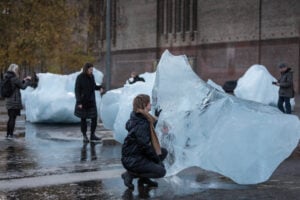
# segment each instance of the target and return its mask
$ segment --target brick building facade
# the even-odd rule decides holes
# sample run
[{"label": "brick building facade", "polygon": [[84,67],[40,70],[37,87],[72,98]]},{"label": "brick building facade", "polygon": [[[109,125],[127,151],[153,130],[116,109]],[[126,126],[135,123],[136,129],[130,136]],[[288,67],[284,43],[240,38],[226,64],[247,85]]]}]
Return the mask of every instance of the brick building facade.
[{"label": "brick building facade", "polygon": [[[274,77],[280,76],[276,65],[284,60],[293,69],[296,91],[299,92],[300,84],[300,0],[221,0],[217,1],[209,0],[111,0],[112,5],[111,16],[111,88],[121,87],[130,75],[131,71],[137,71],[138,73],[153,72],[162,53],[166,48],[174,55],[184,54],[188,56],[194,71],[205,81],[209,78],[221,85],[228,80],[237,80],[252,64],[263,64]],[[99,62],[100,68],[105,74],[105,17],[102,11],[98,13],[100,22],[96,24],[98,32],[91,37],[93,41],[97,41],[98,47],[96,51],[100,58]],[[105,0],[100,0],[99,9],[105,7]]]}]

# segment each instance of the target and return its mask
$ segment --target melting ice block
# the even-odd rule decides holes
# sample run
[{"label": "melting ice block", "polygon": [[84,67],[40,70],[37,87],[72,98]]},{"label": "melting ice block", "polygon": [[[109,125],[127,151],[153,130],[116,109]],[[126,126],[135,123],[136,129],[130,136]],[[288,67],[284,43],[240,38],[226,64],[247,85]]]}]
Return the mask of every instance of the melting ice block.
[{"label": "melting ice block", "polygon": [[101,103],[101,110],[100,108],[102,122],[103,120],[104,127],[113,130],[114,134],[114,139],[122,144],[127,134],[125,127],[127,121],[133,108],[132,104],[134,97],[140,94],[148,94],[150,97],[154,83],[155,73],[146,73],[139,75],[145,79],[145,82],[141,82],[139,81],[133,84],[125,84],[124,87],[114,90],[108,91],[104,96],[103,94],[103,99]]},{"label": "melting ice block", "polygon": [[[73,123],[80,122],[80,118],[79,118],[74,115],[75,101],[75,92],[74,94],[75,83],[77,76],[80,72],[76,72],[69,75],[61,75],[49,73],[41,73],[37,74],[39,80],[38,87],[34,89],[28,86],[26,90],[22,91],[22,101],[25,107],[26,115],[26,120],[30,122],[57,123]],[[95,79],[97,85],[102,85],[103,73],[94,68],[93,72]],[[99,91],[95,91],[97,107],[99,113],[101,97]]]},{"label": "melting ice block", "polygon": [[[245,99],[254,101],[266,104],[268,105],[277,106],[278,96],[279,87],[275,85],[272,84],[273,81],[277,81],[269,72],[266,68],[265,66],[256,64],[257,65],[252,65],[245,73],[242,77],[238,79],[237,85],[234,91],[235,96]],[[292,107],[293,109],[295,105],[295,101],[292,97],[291,102]]]},{"label": "melting ice block", "polygon": [[102,107],[108,106],[101,110],[101,116],[112,115],[107,118],[108,126],[113,126],[114,138],[122,144],[126,135],[125,124],[132,110],[132,100],[137,94],[144,93],[152,96],[152,108],[161,107],[162,111],[156,129],[162,146],[168,149],[169,154],[165,161],[167,169],[167,175],[173,175],[186,168],[196,166],[219,173],[230,178],[234,181],[241,184],[253,184],[262,182],[267,180],[282,161],[289,156],[298,143],[300,135],[300,126],[298,116],[282,114],[277,108],[263,104],[245,100],[220,92],[200,79],[192,70],[185,56],[173,56],[167,50],[162,56],[155,75],[155,82],[148,81],[124,86],[119,94],[106,94],[108,99],[102,102]]},{"label": "melting ice block", "polygon": [[152,96],[152,101],[153,109],[159,105],[162,109],[156,129],[160,139],[161,145],[168,149],[169,154],[165,162],[167,169],[167,175],[173,175],[188,167],[197,166],[201,168],[219,173],[230,178],[234,181],[240,184],[254,184],[266,181],[282,161],[289,156],[298,143],[300,135],[300,123],[298,117],[291,115],[282,114],[277,108],[263,104],[245,100],[218,91],[200,79],[192,70],[189,64],[186,56],[173,56],[166,50],[162,56],[158,65],[156,75]]}]

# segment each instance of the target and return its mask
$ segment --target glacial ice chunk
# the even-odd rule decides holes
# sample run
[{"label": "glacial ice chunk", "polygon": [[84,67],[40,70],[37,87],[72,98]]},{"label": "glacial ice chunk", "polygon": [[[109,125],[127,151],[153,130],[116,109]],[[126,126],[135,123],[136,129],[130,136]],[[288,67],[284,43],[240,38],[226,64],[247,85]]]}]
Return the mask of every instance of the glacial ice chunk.
[{"label": "glacial ice chunk", "polygon": [[108,121],[113,120],[109,126],[113,123],[114,138],[122,144],[126,135],[125,124],[132,110],[132,100],[138,94],[144,93],[152,96],[152,111],[157,107],[163,108],[156,129],[161,145],[169,150],[169,154],[165,161],[168,176],[173,175],[188,167],[197,166],[203,169],[216,172],[230,178],[238,184],[254,184],[266,181],[282,161],[289,156],[298,143],[300,136],[300,125],[298,117],[294,115],[287,115],[282,113],[275,107],[252,101],[244,100],[219,91],[199,78],[192,70],[185,56],[173,56],[166,50],[161,58],[155,74],[155,82],[141,82],[134,85],[125,85],[115,97],[107,97],[111,100],[102,101],[104,107],[108,104],[107,109],[102,109],[101,117],[112,111],[111,117]]},{"label": "glacial ice chunk", "polygon": [[132,104],[134,97],[140,94],[148,94],[150,97],[154,83],[155,73],[150,73],[146,72],[146,73],[140,75],[146,80],[143,82],[139,81],[133,84],[125,83],[124,87],[114,90],[112,90],[103,95],[103,100],[101,103],[101,118],[103,122],[105,128],[109,128],[109,129],[113,130],[115,140],[122,144],[127,134],[125,127],[127,121],[133,108]]},{"label": "glacial ice chunk", "polygon": [[[77,76],[80,72],[76,72],[68,75],[61,75],[50,73],[38,73],[37,75],[39,79],[38,87],[35,89],[27,86],[26,90],[22,90],[22,101],[25,108],[26,120],[35,123],[39,122],[48,123],[75,123],[80,122],[80,118],[79,118],[74,115],[75,101],[75,92],[74,94],[75,83]],[[93,73],[95,78],[96,84],[100,85],[102,84],[103,74],[98,70],[94,68]],[[95,91],[98,114],[99,115],[100,104],[101,98],[99,91]]]},{"label": "glacial ice chunk", "polygon": [[165,162],[167,169],[167,175],[173,175],[186,168],[193,166],[197,166],[201,168],[219,173],[227,177],[240,184],[254,184],[266,181],[282,161],[289,156],[298,143],[300,135],[300,123],[297,116],[284,114],[274,107],[263,104],[245,100],[218,91],[200,79],[192,70],[187,60],[187,56],[173,56],[166,50],[162,56],[158,65],[157,69],[155,82],[152,94],[152,101],[153,108],[160,106],[162,110],[156,129],[160,139],[161,145],[168,149],[169,154]]},{"label": "glacial ice chunk", "polygon": [[[254,101],[266,104],[268,105],[277,106],[278,96],[279,87],[275,85],[272,84],[273,81],[277,81],[269,72],[266,68],[265,66],[256,64],[257,65],[252,65],[244,74],[241,78],[238,79],[237,85],[234,91],[235,96],[239,97],[240,98]],[[295,105],[295,101],[293,97],[291,100],[292,109]]]}]

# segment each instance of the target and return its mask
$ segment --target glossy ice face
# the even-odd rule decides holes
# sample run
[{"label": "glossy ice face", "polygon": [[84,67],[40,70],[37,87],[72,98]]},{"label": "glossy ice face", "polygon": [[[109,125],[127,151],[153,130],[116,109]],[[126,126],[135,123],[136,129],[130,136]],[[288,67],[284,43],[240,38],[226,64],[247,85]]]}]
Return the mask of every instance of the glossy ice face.
[{"label": "glossy ice face", "polygon": [[[34,89],[31,87],[27,87],[26,90],[21,90],[22,96],[22,101],[24,105],[26,113],[26,120],[30,122],[61,123],[76,123],[80,121],[80,119],[74,115],[75,98],[74,89],[75,85],[75,81],[77,77],[81,72],[80,71],[67,75],[62,75],[50,73],[38,73],[37,75],[39,79],[38,87]],[[97,85],[102,85],[103,73],[94,68],[93,72]],[[101,97],[99,91],[96,91],[95,93],[98,110],[98,114],[99,113]]]},{"label": "glossy ice face", "polygon": [[[162,111],[159,117],[156,129],[161,146],[166,147],[169,153],[164,163],[167,169],[167,176],[176,174],[182,170],[193,166],[197,166],[203,169],[219,173],[240,184],[254,184],[266,181],[282,161],[289,156],[298,143],[300,136],[300,122],[296,116],[283,114],[275,107],[241,99],[217,90],[200,79],[193,71],[188,62],[186,56],[174,56],[167,51],[161,57],[155,74],[154,83],[148,80],[144,83],[123,86],[116,100],[117,112],[113,119],[113,126],[114,138],[122,144],[127,134],[125,124],[128,119],[132,110],[131,102],[137,94],[148,94],[152,99],[152,111],[159,107]],[[106,101],[108,107],[112,101]]]}]

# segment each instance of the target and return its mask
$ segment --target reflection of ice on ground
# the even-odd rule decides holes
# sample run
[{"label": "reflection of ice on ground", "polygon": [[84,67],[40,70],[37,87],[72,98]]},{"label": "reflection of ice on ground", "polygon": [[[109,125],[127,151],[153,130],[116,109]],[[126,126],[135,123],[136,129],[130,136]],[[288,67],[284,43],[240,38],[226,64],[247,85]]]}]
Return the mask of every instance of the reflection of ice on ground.
[{"label": "reflection of ice on ground", "polygon": [[[155,78],[155,82],[152,92],[152,109],[161,106],[162,110],[156,130],[159,135],[161,144],[168,149],[169,153],[165,163],[168,175],[176,174],[182,170],[192,166],[197,166],[207,170],[217,172],[241,184],[253,184],[267,180],[280,163],[289,156],[298,143],[300,126],[297,116],[282,114],[277,108],[251,101],[243,100],[216,90],[211,86],[202,81],[192,70],[185,56],[173,56],[166,50],[159,63]],[[114,122],[114,138],[122,143],[126,135],[125,124],[132,109],[131,103],[135,95],[141,93],[149,94],[152,84],[145,91],[145,84],[134,87],[124,87],[119,97],[119,107]]]},{"label": "reflection of ice on ground", "polygon": [[[76,78],[80,72],[76,72],[69,75],[61,75],[49,73],[40,73],[36,75],[39,77],[39,83],[36,89],[29,87],[26,90],[22,91],[22,102],[24,103],[26,112],[26,120],[32,122],[60,123],[70,123],[79,122],[80,120],[78,117],[74,116],[75,100],[75,96],[74,91]],[[95,68],[93,72],[95,80],[98,85],[102,84],[103,74]],[[99,110],[100,106],[101,97],[99,91],[95,91],[98,110]]]}]

